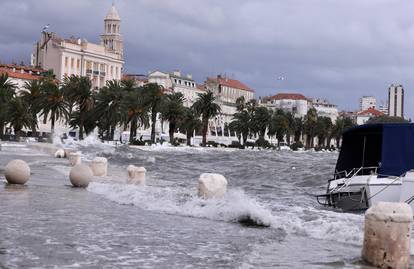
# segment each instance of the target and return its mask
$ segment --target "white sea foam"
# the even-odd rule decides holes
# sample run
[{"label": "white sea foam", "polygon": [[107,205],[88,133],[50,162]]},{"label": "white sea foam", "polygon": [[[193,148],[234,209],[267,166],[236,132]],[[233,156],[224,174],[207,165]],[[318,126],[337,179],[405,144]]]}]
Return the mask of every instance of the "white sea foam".
[{"label": "white sea foam", "polygon": [[229,190],[223,199],[204,200],[197,197],[194,190],[180,187],[168,187],[140,186],[121,184],[93,183],[89,184],[88,191],[102,195],[112,201],[122,204],[131,204],[147,210],[177,215],[231,222],[235,222],[248,219],[257,224],[284,230],[289,233],[306,236],[314,238],[362,245],[363,227],[363,215],[341,213],[329,211],[322,211],[311,207],[307,208],[297,206],[291,207],[283,206],[278,210],[270,210],[268,206],[247,195],[243,190],[237,189]]}]

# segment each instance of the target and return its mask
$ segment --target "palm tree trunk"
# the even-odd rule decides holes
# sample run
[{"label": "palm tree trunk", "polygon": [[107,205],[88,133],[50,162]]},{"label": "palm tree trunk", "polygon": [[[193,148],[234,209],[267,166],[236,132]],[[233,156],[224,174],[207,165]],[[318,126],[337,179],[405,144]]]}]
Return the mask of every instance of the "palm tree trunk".
[{"label": "palm tree trunk", "polygon": [[0,139],[3,139],[4,133],[4,126],[5,126],[4,122],[0,122]]},{"label": "palm tree trunk", "polygon": [[191,142],[192,132],[189,131],[191,130],[187,130],[187,146],[191,146]]},{"label": "palm tree trunk", "polygon": [[55,117],[53,113],[52,112],[51,119],[51,138],[53,141],[55,130]]},{"label": "palm tree trunk", "polygon": [[131,123],[130,127],[130,131],[129,142],[132,143],[135,136],[136,128],[135,120],[132,120]]},{"label": "palm tree trunk", "polygon": [[176,126],[175,122],[171,121],[170,120],[169,127],[169,136],[171,145],[174,145],[174,138],[175,124]]},{"label": "palm tree trunk", "polygon": [[203,122],[202,137],[203,135],[202,142],[202,146],[205,147],[206,147],[207,141],[208,122],[208,118],[203,116],[202,120]]},{"label": "palm tree trunk", "polygon": [[83,140],[83,126],[84,124],[83,113],[84,112],[80,111],[80,116],[79,131],[79,140]]},{"label": "palm tree trunk", "polygon": [[154,143],[155,143],[155,132],[156,120],[157,114],[155,110],[153,108],[153,110],[151,114],[151,142]]}]

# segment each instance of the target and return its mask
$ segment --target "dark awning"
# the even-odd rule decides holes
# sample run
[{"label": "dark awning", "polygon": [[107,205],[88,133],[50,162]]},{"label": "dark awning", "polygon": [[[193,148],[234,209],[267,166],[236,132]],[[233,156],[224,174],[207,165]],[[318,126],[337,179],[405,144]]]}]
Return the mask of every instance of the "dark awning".
[{"label": "dark awning", "polygon": [[350,172],[353,168],[368,167],[379,167],[379,174],[386,176],[399,176],[411,169],[414,169],[414,124],[408,123],[403,123],[399,124],[370,124],[358,126],[347,131],[343,134],[343,139],[341,151],[337,162],[336,169],[337,172],[345,171]]}]

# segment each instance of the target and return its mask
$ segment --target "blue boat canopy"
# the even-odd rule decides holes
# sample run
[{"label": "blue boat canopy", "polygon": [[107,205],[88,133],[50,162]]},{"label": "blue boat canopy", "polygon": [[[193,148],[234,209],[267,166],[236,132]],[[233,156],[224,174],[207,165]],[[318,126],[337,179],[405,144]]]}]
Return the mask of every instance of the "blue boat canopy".
[{"label": "blue boat canopy", "polygon": [[336,166],[336,172],[340,172],[345,171],[349,173],[353,168],[368,167],[378,167],[378,174],[381,176],[400,176],[409,170],[414,168],[414,124],[410,123],[386,123],[382,124],[370,124],[358,126],[344,132],[341,150]]}]

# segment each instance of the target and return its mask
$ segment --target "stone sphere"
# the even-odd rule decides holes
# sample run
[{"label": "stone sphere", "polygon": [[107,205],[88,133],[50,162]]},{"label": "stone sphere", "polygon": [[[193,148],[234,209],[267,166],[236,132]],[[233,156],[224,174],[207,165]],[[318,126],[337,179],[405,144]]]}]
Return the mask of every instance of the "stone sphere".
[{"label": "stone sphere", "polygon": [[70,171],[69,178],[71,182],[74,187],[83,187],[83,188],[87,187],[90,182],[91,182],[93,177],[93,173],[91,169],[87,165],[83,164],[76,164]]},{"label": "stone sphere", "polygon": [[13,160],[8,163],[5,169],[5,177],[9,184],[24,184],[29,180],[30,176],[30,168],[26,162],[22,160]]},{"label": "stone sphere", "polygon": [[220,174],[210,173],[205,173],[201,175],[200,176],[198,182],[198,196],[205,199],[216,198],[220,198],[224,196],[227,190],[227,186],[228,184],[227,180],[224,176]]}]

